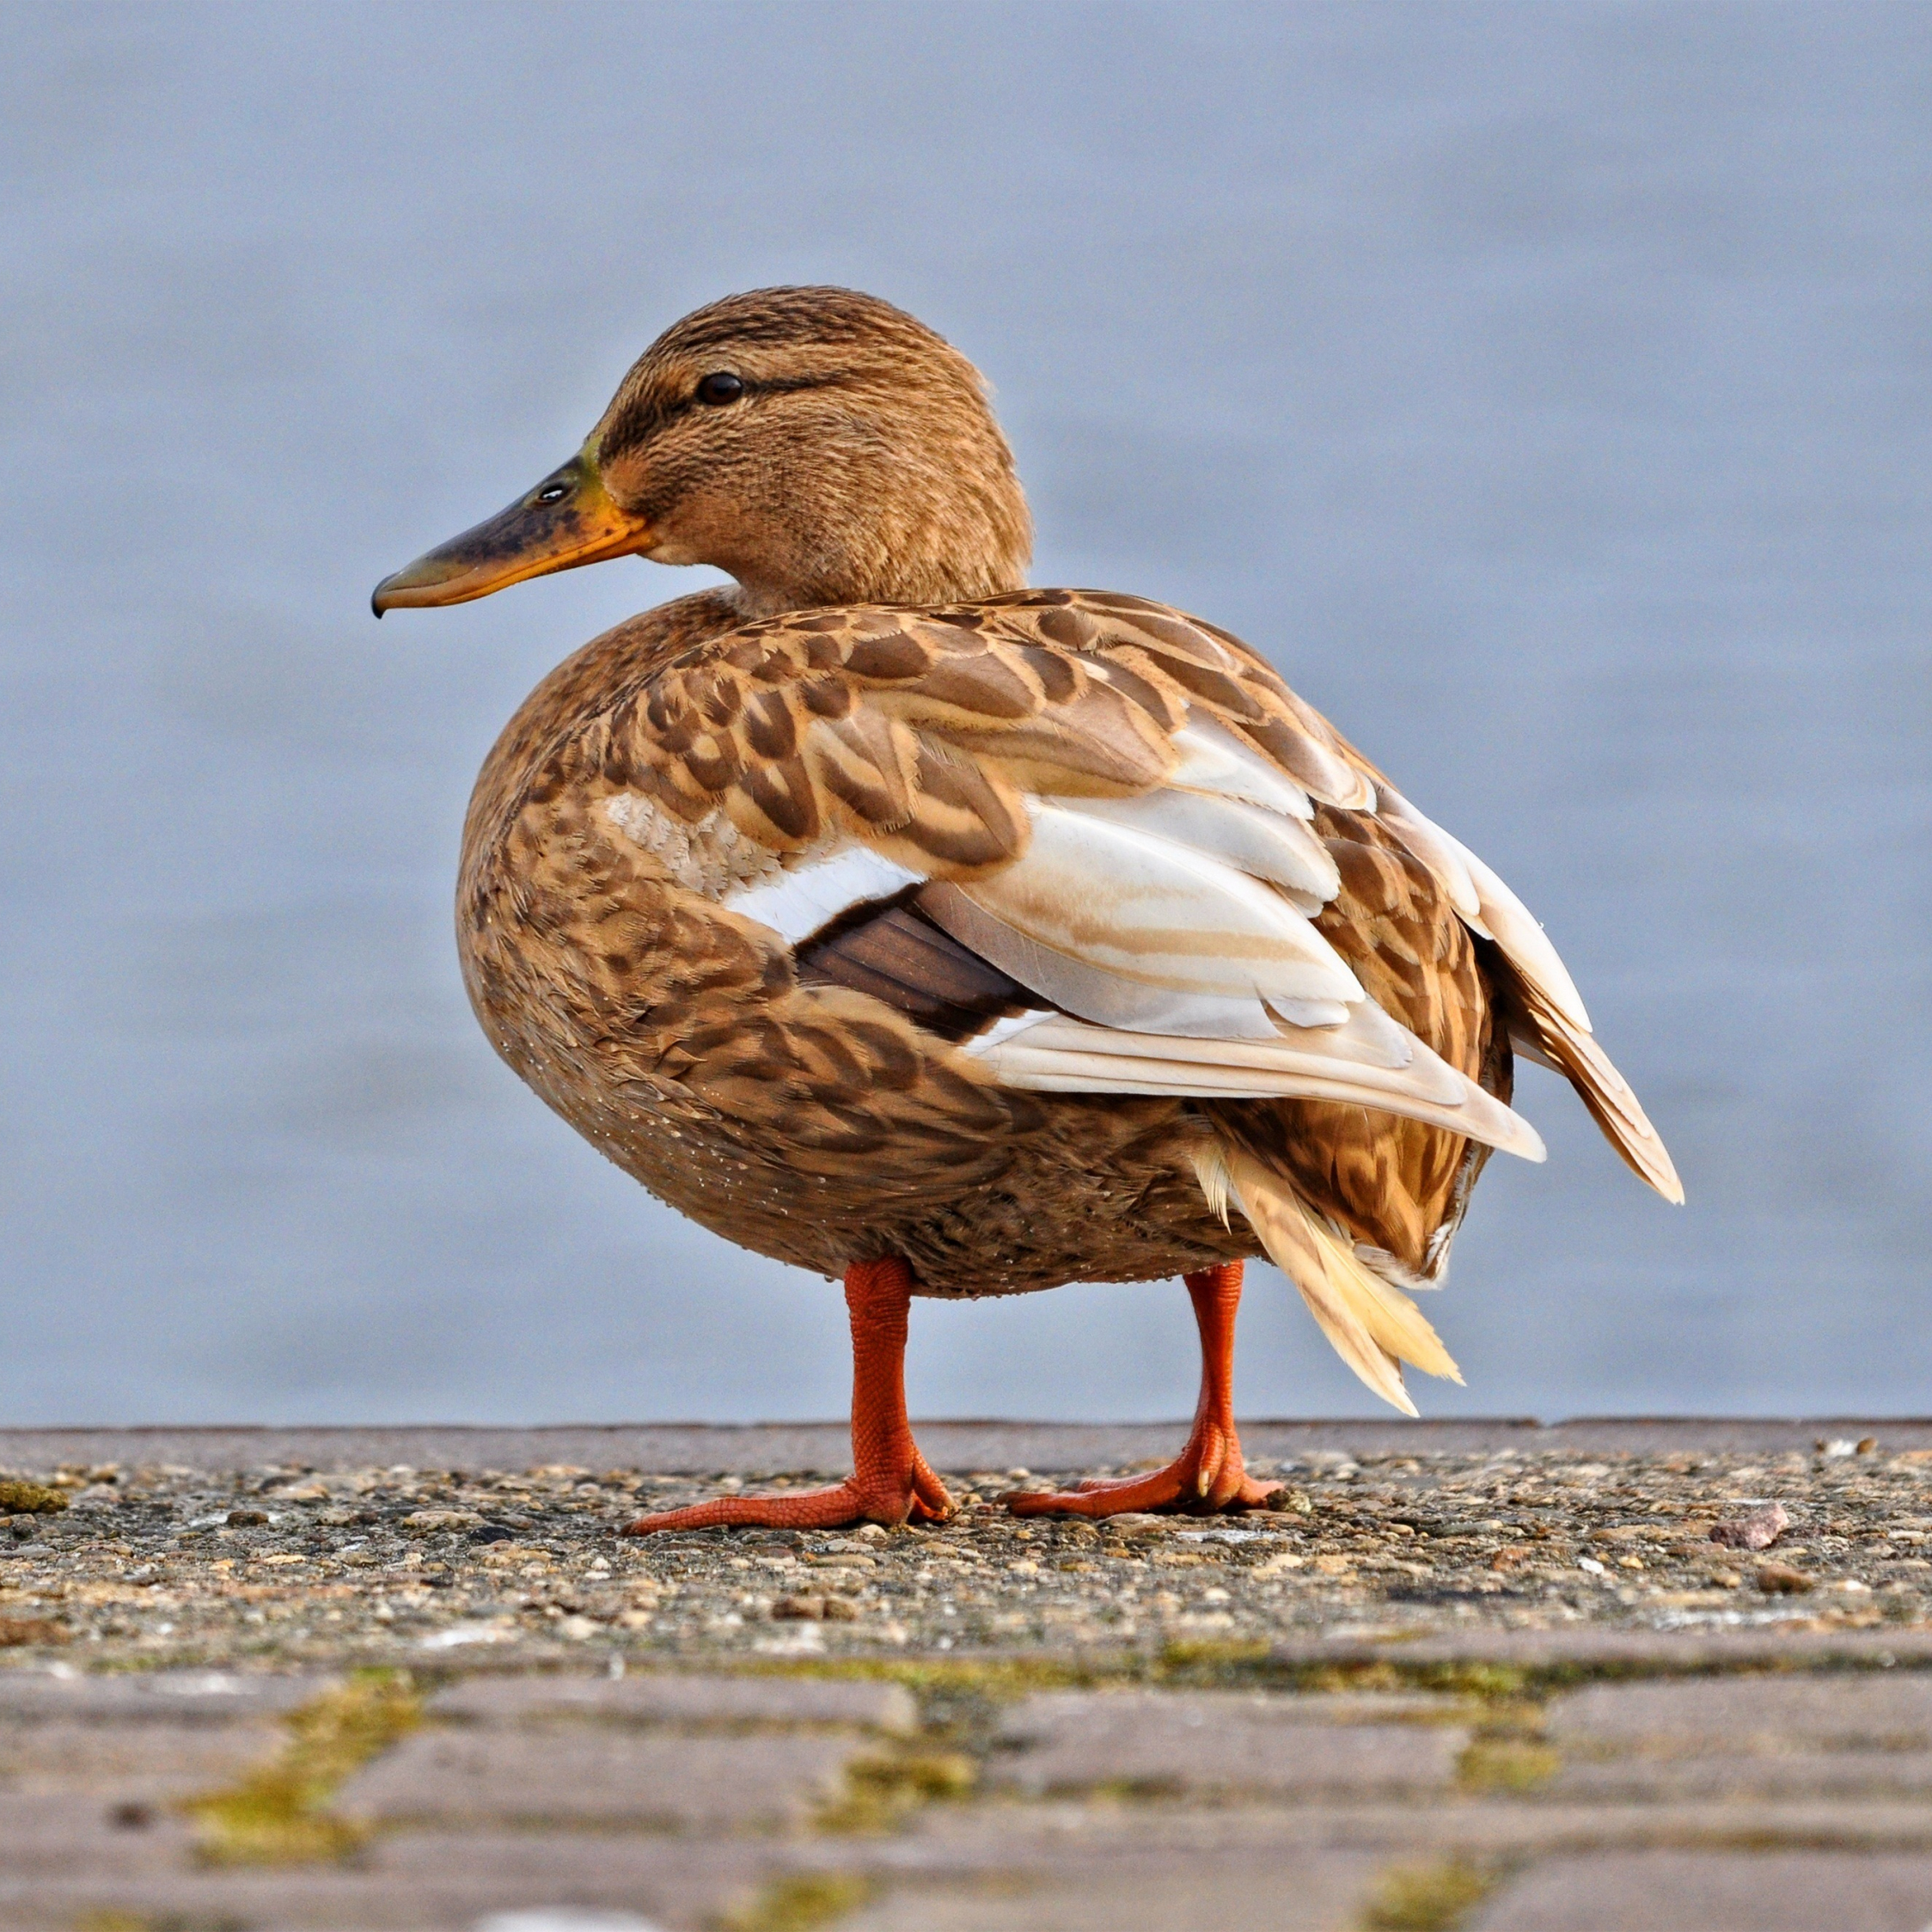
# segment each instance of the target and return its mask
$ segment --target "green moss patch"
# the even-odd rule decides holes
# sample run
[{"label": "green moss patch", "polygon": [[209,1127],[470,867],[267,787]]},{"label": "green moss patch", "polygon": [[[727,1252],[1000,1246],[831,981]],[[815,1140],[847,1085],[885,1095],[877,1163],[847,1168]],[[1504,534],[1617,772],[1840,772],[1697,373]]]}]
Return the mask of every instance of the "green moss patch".
[{"label": "green moss patch", "polygon": [[720,1920],[720,1932],[814,1932],[869,1903],[876,1890],[871,1880],[858,1874],[835,1872],[792,1874],[767,1885],[749,1905]]},{"label": "green moss patch", "polygon": [[969,1794],[977,1782],[978,1768],[972,1758],[962,1752],[914,1747],[860,1759],[847,1766],[847,1797],[822,1812],[816,1821],[822,1831],[847,1833],[890,1831],[898,1825],[912,1810],[935,1801],[961,1799]]},{"label": "green moss patch", "polygon": [[391,1746],[420,1720],[420,1698],[408,1678],[384,1670],[363,1673],[290,1714],[290,1741],[276,1761],[226,1788],[189,1801],[184,1808],[198,1825],[198,1854],[206,1862],[219,1865],[290,1864],[338,1860],[355,1850],[366,1835],[360,1826],[327,1813],[327,1802],[351,1773]]},{"label": "green moss patch", "polygon": [[1364,1932],[1453,1932],[1495,1886],[1497,1875],[1458,1859],[1395,1868],[1383,1876],[1361,1921]]},{"label": "green moss patch", "polygon": [[165,1912],[155,1914],[113,1909],[87,1912],[74,1922],[75,1932],[248,1932],[248,1922],[225,1914]]},{"label": "green moss patch", "polygon": [[1478,1737],[1464,1752],[1457,1772],[1458,1784],[1467,1792],[1489,1794],[1525,1793],[1546,1782],[1562,1767],[1560,1756],[1553,1748],[1528,1738]]}]

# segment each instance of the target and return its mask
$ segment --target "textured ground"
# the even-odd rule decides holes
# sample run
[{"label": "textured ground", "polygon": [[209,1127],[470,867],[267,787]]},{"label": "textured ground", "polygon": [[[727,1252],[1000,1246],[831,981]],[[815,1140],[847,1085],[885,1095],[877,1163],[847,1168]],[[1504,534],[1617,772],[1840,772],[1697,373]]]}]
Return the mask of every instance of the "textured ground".
[{"label": "textured ground", "polygon": [[[790,1479],[835,1463],[836,1430],[0,1434],[0,1926],[213,1932],[217,1927],[473,1926],[511,1911],[578,1910],[491,1931],[541,1932],[596,1907],[664,1927],[1178,1928],[1208,1922],[1234,1928],[1926,1928],[1932,1904],[1932,1427],[1837,1423],[1255,1428],[1255,1461],[1284,1484],[1278,1507],[1232,1520],[1015,1521],[994,1504],[1000,1491],[1142,1462],[1175,1431],[932,1428],[925,1436],[964,1507],[945,1528],[824,1535],[710,1532],[633,1543],[612,1533],[640,1507]],[[1761,1550],[1711,1538],[1776,1503],[1786,1525]]]}]

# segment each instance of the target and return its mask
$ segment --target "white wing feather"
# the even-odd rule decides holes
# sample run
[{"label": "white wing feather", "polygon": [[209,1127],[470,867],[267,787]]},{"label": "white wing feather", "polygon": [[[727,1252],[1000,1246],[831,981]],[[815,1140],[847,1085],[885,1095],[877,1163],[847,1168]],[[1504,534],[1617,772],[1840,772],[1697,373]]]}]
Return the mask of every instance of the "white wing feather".
[{"label": "white wing feather", "polygon": [[1339,890],[1339,875],[1332,856],[1301,818],[1270,811],[1236,798],[1170,788],[1130,798],[1081,798],[1060,801],[1063,808],[1164,838],[1218,859],[1281,890],[1298,912],[1311,916]]},{"label": "white wing feather", "polygon": [[924,877],[859,843],[851,842],[791,867],[776,878],[729,891],[721,901],[726,908],[771,927],[793,946],[858,904],[890,897]]},{"label": "white wing feather", "polygon": [[1350,1055],[1348,1035],[1366,1010],[1358,1006],[1343,1029],[1282,1027],[1275,1041],[1213,1041],[1125,1031],[1051,1015],[988,1043],[970,1041],[966,1049],[1012,1087],[1070,1093],[1106,1091],[1235,1099],[1302,1097],[1371,1108],[1415,1118],[1537,1163],[1546,1158],[1543,1141],[1528,1122],[1443,1061],[1421,1040],[1379,1015],[1410,1049],[1407,1063],[1393,1067]]},{"label": "white wing feather", "polygon": [[1272,762],[1216,721],[1193,716],[1171,739],[1175,749],[1181,754],[1181,762],[1168,781],[1170,788],[1208,793],[1245,801],[1263,809],[1309,821],[1314,811],[1307,792]]},{"label": "white wing feather", "polygon": [[[1376,785],[1324,746],[1299,783],[1226,727],[1196,712],[1172,738],[1181,760],[1165,787],[1123,799],[1029,798],[1032,838],[1018,861],[965,883],[924,883],[918,903],[931,919],[1060,1011],[1016,1015],[964,1044],[1006,1084],[1044,1091],[1323,1099],[1403,1114],[1536,1161],[1544,1151],[1533,1128],[1378,1008],[1311,919],[1340,889],[1334,859],[1312,830],[1311,794],[1375,811],[1435,877],[1470,928],[1496,943],[1531,992],[1534,1027],[1518,1049],[1582,1081],[1599,1118],[1635,1167],[1668,1195],[1681,1197],[1674,1171],[1633,1095],[1594,1043],[1574,984],[1539,926],[1496,873],[1387,784]],[[794,945],[855,906],[920,884],[922,876],[854,842],[791,865],[781,877],[730,892],[723,903],[770,926]]]},{"label": "white wing feather", "polygon": [[1565,1018],[1587,1033],[1592,1028],[1574,982],[1538,923],[1499,876],[1458,841],[1430,821],[1398,792],[1385,784],[1379,786],[1376,816],[1387,824],[1440,882],[1466,925],[1480,934],[1498,943],[1518,971]]},{"label": "white wing feather", "polygon": [[1077,1015],[1097,1024],[1199,1036],[1273,1037],[1272,1008],[1300,1018],[1343,1018],[1348,1005],[1366,998],[1358,979],[1305,915],[1270,885],[1200,849],[1125,822],[1030,799],[1032,837],[1022,858],[986,878],[927,889],[920,903],[938,923],[1014,977]]}]

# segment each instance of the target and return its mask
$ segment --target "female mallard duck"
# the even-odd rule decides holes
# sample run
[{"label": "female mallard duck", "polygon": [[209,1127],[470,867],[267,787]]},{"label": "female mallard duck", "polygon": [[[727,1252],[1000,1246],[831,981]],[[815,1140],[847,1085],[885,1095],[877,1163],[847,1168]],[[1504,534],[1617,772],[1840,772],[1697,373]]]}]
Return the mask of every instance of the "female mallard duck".
[{"label": "female mallard duck", "polygon": [[678,321],[636,364],[580,451],[507,510],[382,582],[376,611],[474,599],[527,578],[625,553],[722,568],[737,585],[682,598],[619,625],[548,675],[486,761],[466,820],[457,903],[468,993],[496,1049],[543,1098],[650,1190],[722,1236],[780,1260],[844,1277],[854,1347],[853,1477],[813,1494],[735,1497],[644,1517],[634,1531],[725,1523],[822,1526],[945,1517],[952,1505],[909,1433],[902,1379],[910,1296],[972,1296],[1183,1275],[1201,1332],[1203,1381],[1192,1436],[1174,1464],[1147,1478],[1011,1499],[1024,1512],[1239,1508],[1268,1493],[1244,1472],[1231,1405],[1232,1334],[1244,1257],[1267,1253],[1364,1383],[1409,1415],[1401,1364],[1455,1378],[1456,1367],[1403,1287],[1434,1286],[1489,1149],[1542,1159],[1538,1136],[1509,1106],[1513,1052],[1564,1073],[1629,1165],[1672,1201],[1682,1196],[1670,1159],[1629,1089],[1597,1045],[1573,982],[1539,926],[1493,871],[1415,808],[1244,644],[1203,621],[1128,595],[1024,587],[1030,523],[1009,453],[973,365],[907,314],[851,290],[799,287],[731,297]]}]

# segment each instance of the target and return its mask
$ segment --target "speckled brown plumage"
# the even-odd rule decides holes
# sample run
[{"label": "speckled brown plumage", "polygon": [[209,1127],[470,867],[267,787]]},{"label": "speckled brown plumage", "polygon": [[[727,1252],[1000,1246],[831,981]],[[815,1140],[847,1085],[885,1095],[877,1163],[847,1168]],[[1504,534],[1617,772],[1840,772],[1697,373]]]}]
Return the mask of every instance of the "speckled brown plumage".
[{"label": "speckled brown plumage", "polygon": [[[688,823],[723,810],[777,849],[810,838],[772,825],[756,780],[823,719],[883,723],[877,764],[849,755],[860,737],[835,738],[823,816],[893,811],[891,840],[920,844],[940,876],[969,875],[1018,842],[1024,825],[1000,766],[965,763],[959,748],[1005,724],[1028,770],[1054,756],[1134,775],[1159,772],[1153,735],[1124,737],[1111,693],[1090,745],[1073,735],[1098,708],[1083,682],[1042,675],[1023,659],[987,713],[964,709],[965,683],[931,678],[929,665],[975,663],[928,642],[892,653],[907,635],[864,611],[847,626],[742,624],[726,596],[707,592],[623,624],[560,666],[525,703],[484,767],[466,827],[458,903],[459,938],[472,1001],[498,1049],[548,1103],[660,1198],[741,1244],[828,1275],[887,1252],[908,1256],[923,1293],[960,1294],[1047,1287],[1071,1279],[1140,1280],[1261,1250],[1214,1217],[1175,1144],[1190,1131],[1187,1103],[1108,1097],[1086,1100],[1005,1091],[886,1002],[837,985],[803,985],[788,950],[685,886],[596,810],[602,800],[641,789]],[[936,801],[920,782],[919,745],[889,743],[910,716],[949,749]],[[801,719],[796,734],[753,749],[761,700],[777,696]],[[1061,592],[1037,609],[1014,605],[1013,624],[1073,609]],[[899,803],[880,766],[909,771]],[[872,712],[858,700],[877,691],[893,706]]]}]

